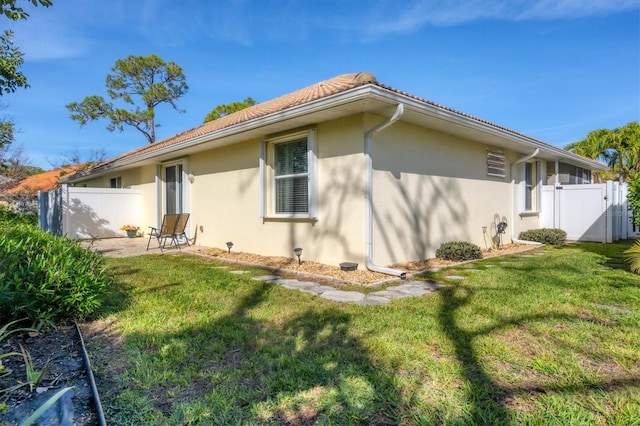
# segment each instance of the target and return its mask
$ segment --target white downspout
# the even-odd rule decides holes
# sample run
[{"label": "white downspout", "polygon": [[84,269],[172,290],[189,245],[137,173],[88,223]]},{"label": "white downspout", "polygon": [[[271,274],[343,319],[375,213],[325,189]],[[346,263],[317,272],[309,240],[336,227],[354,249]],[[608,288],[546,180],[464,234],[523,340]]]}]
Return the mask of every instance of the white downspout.
[{"label": "white downspout", "polygon": [[393,115],[388,119],[382,122],[365,132],[366,179],[366,192],[365,196],[366,200],[366,225],[365,236],[366,254],[365,263],[367,268],[372,271],[397,276],[403,279],[406,277],[406,272],[399,270],[375,265],[373,261],[373,174],[372,145],[373,135],[394,123],[403,115],[404,109],[404,105],[399,103]]},{"label": "white downspout", "polygon": [[510,172],[511,174],[511,187],[512,191],[511,198],[511,240],[515,243],[526,244],[539,245],[540,243],[529,241],[516,239],[515,234],[515,201],[516,197],[515,176],[515,166],[531,159],[538,155],[539,151],[539,148],[536,148],[534,152],[527,156],[521,158],[511,164]]}]

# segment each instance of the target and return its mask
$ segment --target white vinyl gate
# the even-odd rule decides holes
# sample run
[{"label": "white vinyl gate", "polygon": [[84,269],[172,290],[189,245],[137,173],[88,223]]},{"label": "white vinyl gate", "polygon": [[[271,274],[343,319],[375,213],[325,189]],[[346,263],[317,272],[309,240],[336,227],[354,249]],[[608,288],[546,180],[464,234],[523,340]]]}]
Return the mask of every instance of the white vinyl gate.
[{"label": "white vinyl gate", "polygon": [[548,185],[542,186],[541,197],[542,206],[541,213],[541,227],[550,228],[559,228],[567,232],[567,240],[580,241],[610,242],[631,237],[635,237],[629,217],[626,195],[627,185],[609,181],[603,184],[561,185]]}]

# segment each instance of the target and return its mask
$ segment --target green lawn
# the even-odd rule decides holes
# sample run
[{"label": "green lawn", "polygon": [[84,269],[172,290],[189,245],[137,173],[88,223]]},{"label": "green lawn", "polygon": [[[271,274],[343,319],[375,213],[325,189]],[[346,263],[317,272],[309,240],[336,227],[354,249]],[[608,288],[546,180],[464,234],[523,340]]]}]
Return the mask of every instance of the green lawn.
[{"label": "green lawn", "polygon": [[[625,425],[640,424],[640,277],[629,272],[620,254],[630,243],[609,244],[578,244],[538,251],[544,255],[489,259],[422,278],[445,282],[448,286],[431,295],[394,301],[388,306],[361,306],[327,301],[311,295],[250,279],[265,272],[249,268],[251,274],[233,275],[205,258],[182,256],[149,256],[108,260],[120,283],[108,299],[101,321],[111,327],[107,337],[93,338],[88,345],[109,424],[419,424],[508,424]],[[453,274],[467,277],[462,281],[449,281],[443,276]]]}]

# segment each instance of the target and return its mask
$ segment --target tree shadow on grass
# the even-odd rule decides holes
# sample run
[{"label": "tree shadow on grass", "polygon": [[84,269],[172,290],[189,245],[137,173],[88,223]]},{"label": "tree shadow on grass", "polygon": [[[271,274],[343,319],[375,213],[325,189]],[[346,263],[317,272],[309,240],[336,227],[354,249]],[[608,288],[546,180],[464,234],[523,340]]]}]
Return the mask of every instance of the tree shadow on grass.
[{"label": "tree shadow on grass", "polygon": [[[394,381],[395,370],[381,361],[373,359],[368,349],[351,331],[351,315],[343,310],[310,307],[280,318],[256,319],[254,309],[267,302],[275,285],[267,283],[252,283],[250,292],[245,288],[231,311],[221,317],[171,333],[134,333],[125,338],[140,351],[132,368],[132,376],[158,375],[140,387],[140,392],[153,397],[155,409],[171,422],[184,422],[197,416],[198,406],[203,410],[199,419],[218,424],[250,423],[304,425],[322,422],[333,424],[398,424],[411,413],[412,398],[402,396]],[[166,370],[159,373],[157,365],[166,365]],[[116,397],[109,393],[107,400]]]},{"label": "tree shadow on grass", "polygon": [[601,265],[610,269],[617,269],[626,271],[630,271],[630,265],[624,253],[624,251],[633,246],[634,240],[623,240],[605,244],[601,243],[571,243],[569,247],[578,249],[587,253],[592,253],[598,255],[603,256],[604,260],[600,262]]},{"label": "tree shadow on grass", "polygon": [[[467,384],[466,399],[468,405],[466,417],[460,420],[473,424],[508,425],[514,423],[513,409],[508,407],[509,401],[519,395],[556,395],[583,394],[590,391],[605,392],[623,389],[640,389],[640,373],[619,373],[600,380],[588,379],[576,379],[568,383],[560,379],[549,382],[539,382],[533,381],[520,385],[501,384],[491,376],[482,364],[482,357],[476,349],[476,340],[480,337],[492,334],[511,327],[556,319],[559,323],[575,322],[586,320],[578,316],[552,312],[520,316],[502,321],[495,325],[471,331],[458,318],[458,311],[470,302],[474,295],[474,291],[467,287],[461,285],[440,290],[443,300],[438,316],[442,328],[454,346],[456,358],[461,364],[462,375]],[[574,348],[568,343],[550,336],[554,345],[577,351],[581,348]],[[598,355],[590,352],[583,352],[582,356],[592,359],[595,364],[598,360]]]}]

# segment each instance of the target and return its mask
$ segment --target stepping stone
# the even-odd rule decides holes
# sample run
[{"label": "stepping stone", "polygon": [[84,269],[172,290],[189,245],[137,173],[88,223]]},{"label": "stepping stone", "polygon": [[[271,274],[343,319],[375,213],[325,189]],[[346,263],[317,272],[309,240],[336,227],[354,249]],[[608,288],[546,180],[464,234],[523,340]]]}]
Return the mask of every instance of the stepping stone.
[{"label": "stepping stone", "polygon": [[328,286],[320,285],[316,285],[316,286],[306,289],[303,291],[317,295],[319,295],[328,291],[332,291],[336,289],[335,288]]},{"label": "stepping stone", "polygon": [[465,277],[457,275],[449,275],[451,276],[447,276],[444,278],[451,280],[462,280],[466,279]]},{"label": "stepping stone", "polygon": [[363,300],[356,302],[357,304],[364,305],[384,305],[388,304],[391,300],[389,298],[378,296],[374,296],[370,294],[363,299]]},{"label": "stepping stone", "polygon": [[253,280],[264,281],[268,281],[272,282],[281,280],[281,277],[274,275],[265,275],[261,276],[256,276],[252,278]]},{"label": "stepping stone", "polygon": [[445,285],[434,283],[426,282],[424,283],[425,287],[432,291],[434,291],[440,288],[444,288],[447,286]]},{"label": "stepping stone", "polygon": [[471,268],[470,269],[466,269],[462,271],[465,272],[470,272],[472,273],[481,272],[483,271],[479,269],[475,269]]},{"label": "stepping stone", "polygon": [[366,298],[363,293],[352,291],[344,291],[332,290],[334,291],[329,291],[322,293],[319,297],[330,300],[341,302],[357,302],[361,301]]},{"label": "stepping stone", "polygon": [[513,263],[509,261],[500,261],[502,262],[498,262],[502,265],[509,265]]},{"label": "stepping stone", "polygon": [[298,290],[302,288],[296,284],[298,283],[296,282],[290,282],[293,280],[287,280],[286,282],[280,281],[274,282],[274,284],[276,284],[284,288]]},{"label": "stepping stone", "polygon": [[493,268],[496,266],[494,265],[484,265],[485,268]]},{"label": "stepping stone", "polygon": [[406,293],[399,291],[395,291],[384,290],[375,292],[369,294],[367,297],[375,296],[373,297],[379,297],[386,298],[392,300],[405,298],[414,296],[412,294]]},{"label": "stepping stone", "polygon": [[249,271],[233,270],[234,271],[230,271],[230,273],[235,274],[242,275],[240,274],[245,274],[249,273]]},{"label": "stepping stone", "polygon": [[442,288],[446,286],[432,282],[426,281],[411,281],[406,284],[408,284],[418,286],[427,290],[433,291]]},{"label": "stepping stone", "polygon": [[415,285],[407,284],[402,284],[404,285],[389,287],[385,291],[393,291],[405,293],[410,295],[419,296],[423,295],[431,291],[423,287]]},{"label": "stepping stone", "polygon": [[278,280],[278,284],[284,285],[285,284],[290,285],[299,283],[301,281],[294,279],[282,279]]},{"label": "stepping stone", "polygon": [[314,287],[318,286],[318,284],[314,282],[304,281],[300,281],[290,280],[293,282],[289,282],[288,285],[295,287],[299,289],[305,289]]}]

